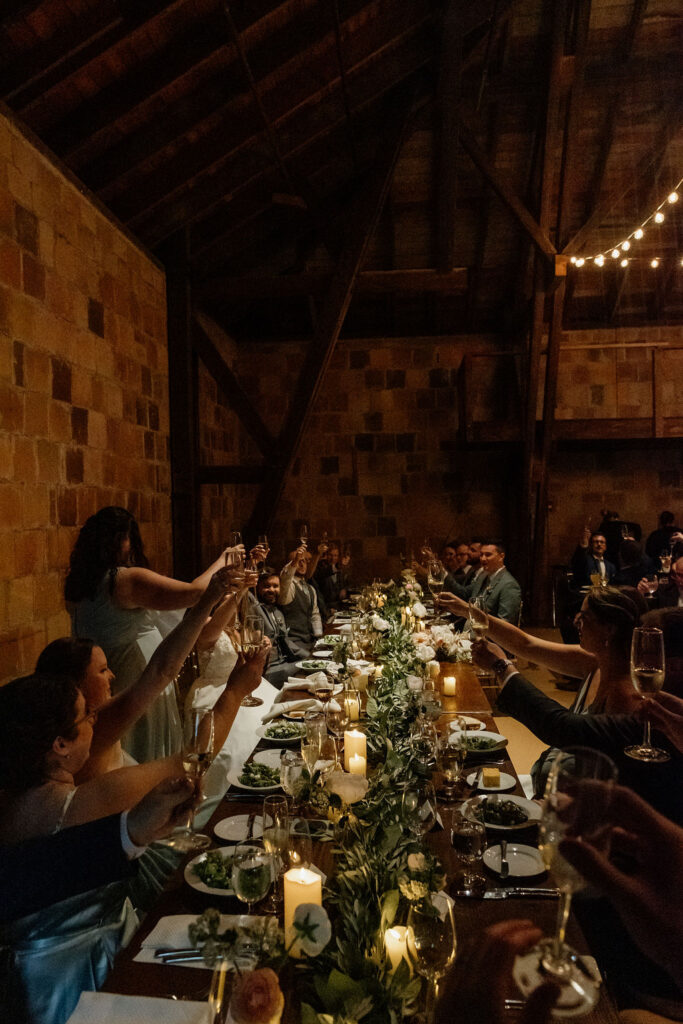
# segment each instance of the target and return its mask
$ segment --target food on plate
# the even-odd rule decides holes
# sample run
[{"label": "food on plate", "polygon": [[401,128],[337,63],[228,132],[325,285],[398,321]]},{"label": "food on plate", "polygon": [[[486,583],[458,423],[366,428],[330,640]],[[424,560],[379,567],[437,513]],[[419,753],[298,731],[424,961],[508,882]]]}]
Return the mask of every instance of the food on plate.
[{"label": "food on plate", "polygon": [[466,736],[465,741],[464,740],[466,748],[471,751],[488,751],[498,746],[500,741],[488,737],[472,736]]},{"label": "food on plate", "polygon": [[501,800],[496,797],[485,797],[473,807],[473,815],[485,824],[510,827],[525,824],[529,819],[528,813],[517,803],[508,799]]},{"label": "food on plate", "polygon": [[243,772],[239,775],[238,780],[242,785],[256,787],[271,787],[280,785],[280,775],[279,768],[275,768],[268,765],[251,761],[244,765]]},{"label": "food on plate", "polygon": [[484,766],[482,769],[481,780],[481,784],[483,788],[500,787],[500,771],[497,767],[491,766]]},{"label": "food on plate", "polygon": [[303,735],[303,728],[300,724],[290,721],[280,721],[272,724],[267,727],[264,734],[270,739],[285,740],[299,738]]},{"label": "food on plate", "polygon": [[225,856],[220,850],[214,850],[207,853],[203,859],[194,865],[193,870],[194,874],[207,886],[220,889],[230,889],[233,857],[229,855]]},{"label": "food on plate", "polygon": [[308,671],[315,671],[320,670],[325,671],[330,669],[330,663],[325,660],[317,660],[306,660],[301,662],[301,669]]}]

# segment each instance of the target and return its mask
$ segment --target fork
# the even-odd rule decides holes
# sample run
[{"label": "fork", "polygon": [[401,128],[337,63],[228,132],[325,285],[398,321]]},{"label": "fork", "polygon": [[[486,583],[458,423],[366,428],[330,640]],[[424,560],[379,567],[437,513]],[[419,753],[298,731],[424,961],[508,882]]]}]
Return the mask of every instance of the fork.
[{"label": "fork", "polygon": [[507,879],[509,875],[509,863],[507,859],[507,839],[501,839],[500,844],[500,850],[501,856],[500,869],[499,873],[501,880]]}]

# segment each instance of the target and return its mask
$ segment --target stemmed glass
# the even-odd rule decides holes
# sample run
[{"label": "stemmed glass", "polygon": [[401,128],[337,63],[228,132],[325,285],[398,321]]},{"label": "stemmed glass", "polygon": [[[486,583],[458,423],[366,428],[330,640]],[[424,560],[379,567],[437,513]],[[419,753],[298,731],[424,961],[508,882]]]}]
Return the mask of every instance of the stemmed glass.
[{"label": "stemmed glass", "polygon": [[438,756],[438,765],[444,777],[444,784],[440,794],[447,801],[452,801],[455,796],[455,787],[460,778],[466,757],[466,724],[462,718],[456,717],[451,724],[452,730],[450,735],[442,737],[439,747]]},{"label": "stemmed glass", "polygon": [[407,921],[407,946],[408,954],[418,973],[424,977],[427,983],[425,1014],[426,1024],[432,1024],[439,981],[445,974],[455,960],[457,945],[455,925],[450,900],[440,898],[437,906],[434,902],[426,904],[412,904]]},{"label": "stemmed glass", "polygon": [[243,841],[235,847],[232,869],[232,886],[235,893],[240,900],[248,904],[248,914],[252,913],[254,905],[264,898],[271,884],[273,871],[271,854],[266,850],[261,842],[252,839]]},{"label": "stemmed glass", "polygon": [[276,795],[265,797],[263,805],[263,841],[266,851],[271,855],[273,872],[273,890],[265,909],[269,913],[279,914],[282,906],[283,899],[280,889],[280,879],[288,847],[290,826],[288,801],[286,797]]},{"label": "stemmed glass", "polygon": [[660,560],[661,572],[664,574],[669,574],[671,569],[672,557],[672,553],[671,548],[664,548],[660,554]]},{"label": "stemmed glass", "polygon": [[460,816],[453,821],[451,832],[451,843],[458,856],[465,866],[462,878],[462,887],[464,892],[472,892],[481,886],[482,879],[476,868],[481,864],[486,843],[486,829],[482,823]]},{"label": "stemmed glass", "polygon": [[[183,767],[188,778],[195,784],[199,783],[211,764],[214,754],[214,718],[213,711],[191,707],[186,716],[184,726],[184,741],[182,753]],[[175,831],[166,839],[162,841],[165,846],[184,852],[199,851],[211,846],[211,840],[208,836],[194,832],[194,808],[189,812],[187,825]]]},{"label": "stemmed glass", "polygon": [[265,551],[264,559],[257,564],[261,565],[265,565],[270,549],[268,538],[266,534],[261,534],[263,535],[258,535],[257,541],[257,545],[263,548]]},{"label": "stemmed glass", "polygon": [[[657,693],[662,687],[665,676],[665,657],[662,631],[654,627],[638,627],[633,631],[631,651],[631,678],[636,691],[642,694]],[[626,747],[624,752],[633,759],[649,762],[664,762],[670,759],[666,751],[652,746],[650,721],[645,721],[642,744]]]},{"label": "stemmed glass", "polygon": [[302,738],[301,743],[301,755],[306,765],[310,777],[312,778],[316,764],[320,756],[321,744],[321,739],[320,735],[314,733],[310,733]]},{"label": "stemmed glass", "polygon": [[309,528],[307,523],[303,522],[300,526],[299,535],[299,543],[301,547],[306,548],[308,544],[310,534],[309,533]]},{"label": "stemmed glass", "polygon": [[[256,614],[247,614],[243,620],[241,630],[241,645],[243,653],[248,654],[253,654],[259,651],[263,643],[263,621],[260,615]],[[257,707],[263,705],[263,699],[256,697],[252,694],[249,694],[242,699],[240,707]]]},{"label": "stemmed glass", "polygon": [[657,574],[653,573],[645,576],[644,579],[644,587],[648,598],[652,598],[656,592],[659,586],[659,580]]},{"label": "stemmed glass", "polygon": [[486,611],[484,598],[480,596],[476,596],[468,603],[469,613],[469,628],[476,639],[482,639],[488,630],[489,626],[489,619]]},{"label": "stemmed glass", "polygon": [[349,708],[347,699],[343,699],[341,705],[337,700],[333,699],[327,705],[325,711],[327,727],[335,738],[335,748],[337,752],[337,764],[339,759],[339,751],[343,738],[344,733],[349,724]]},{"label": "stemmed glass", "polygon": [[283,790],[291,799],[291,809],[293,813],[297,805],[297,801],[302,785],[301,779],[305,762],[299,753],[293,750],[284,750],[280,757],[280,780]]},{"label": "stemmed glass", "polygon": [[428,587],[434,599],[435,607],[437,610],[437,616],[434,622],[438,624],[441,620],[438,610],[438,599],[443,590],[447,573],[444,567],[439,560],[429,562],[428,569]]},{"label": "stemmed glass", "polygon": [[584,879],[565,859],[558,850],[562,840],[569,836],[587,841],[593,846],[607,847],[610,831],[607,815],[617,771],[613,761],[605,754],[589,748],[571,748],[559,753],[548,776],[539,826],[539,848],[546,866],[552,873],[560,891],[560,899],[554,937],[542,939],[524,958],[524,963],[536,967],[514,974],[525,996],[543,980],[543,976],[549,976],[561,986],[570,986],[573,1014],[588,1012],[596,1003],[598,996],[598,984],[587,984],[585,974],[577,965],[577,954],[564,942],[573,893],[584,887]]},{"label": "stemmed glass", "polygon": [[428,834],[436,823],[437,803],[434,787],[431,783],[418,780],[407,784],[403,792],[402,801],[402,817],[409,830],[417,837],[422,837]]}]

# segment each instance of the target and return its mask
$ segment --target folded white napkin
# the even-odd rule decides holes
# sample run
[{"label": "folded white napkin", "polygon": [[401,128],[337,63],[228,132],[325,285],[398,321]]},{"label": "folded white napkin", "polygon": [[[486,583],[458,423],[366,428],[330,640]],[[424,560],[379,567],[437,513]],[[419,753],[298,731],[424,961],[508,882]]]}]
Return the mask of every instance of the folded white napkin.
[{"label": "folded white napkin", "polygon": [[328,680],[326,675],[323,671],[318,671],[304,678],[289,677],[282,687],[281,692],[288,689],[304,689],[313,692],[315,688],[316,684],[327,684]]},{"label": "folded white napkin", "polygon": [[112,993],[83,991],[78,1003],[72,1014],[68,1019],[67,1024],[157,1024],[161,1020],[167,1024],[209,1024],[209,1008],[207,1002],[182,1001],[155,997],[122,995]]},{"label": "folded white napkin", "polygon": [[[197,920],[197,915],[171,915],[160,919],[146,938],[142,941],[140,950],[133,960],[137,962],[158,964],[162,962],[155,956],[155,952],[160,949],[185,949],[191,946],[188,930],[190,925]],[[220,924],[221,931],[230,928],[244,927],[250,923],[259,920],[257,916],[239,915],[221,915]],[[204,969],[209,969],[203,960],[183,962],[180,966]]]},{"label": "folded white napkin", "polygon": [[339,625],[338,630],[339,634],[352,634],[352,627],[350,622],[344,622]]},{"label": "folded white napkin", "polygon": [[296,710],[321,709],[322,705],[320,701],[310,698],[299,700],[279,702],[277,697],[270,710],[262,717],[261,721],[265,723],[284,714]]}]

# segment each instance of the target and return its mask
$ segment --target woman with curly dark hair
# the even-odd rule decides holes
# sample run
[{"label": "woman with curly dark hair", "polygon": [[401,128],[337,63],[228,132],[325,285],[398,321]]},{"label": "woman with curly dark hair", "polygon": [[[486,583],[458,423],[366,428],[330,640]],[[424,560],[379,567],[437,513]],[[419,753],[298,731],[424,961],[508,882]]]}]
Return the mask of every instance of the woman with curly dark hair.
[{"label": "woman with curly dark hair", "polygon": [[[132,514],[122,507],[109,506],[102,509],[88,519],[81,529],[72,553],[64,590],[74,635],[91,640],[101,648],[115,677],[117,692],[137,681],[162,638],[159,619],[154,613],[185,609],[194,605],[204,591],[213,573],[225,563],[225,552],[206,570],[192,582],[183,582],[152,571],[149,567],[137,522]],[[140,763],[178,751],[183,737],[174,686],[169,684],[124,738],[124,748]]]}]

